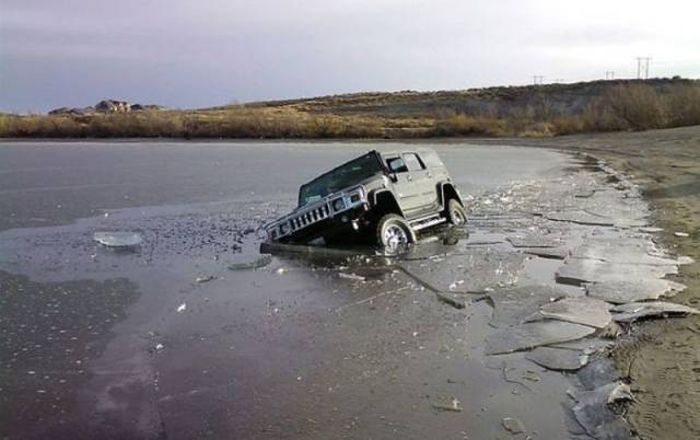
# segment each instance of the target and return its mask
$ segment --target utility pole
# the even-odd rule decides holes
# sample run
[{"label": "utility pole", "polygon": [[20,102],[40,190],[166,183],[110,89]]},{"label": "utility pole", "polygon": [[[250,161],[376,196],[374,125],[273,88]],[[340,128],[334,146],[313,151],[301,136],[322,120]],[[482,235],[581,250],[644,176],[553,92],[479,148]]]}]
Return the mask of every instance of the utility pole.
[{"label": "utility pole", "polygon": [[651,57],[646,57],[645,60],[645,79],[648,79],[649,77],[649,68]]},{"label": "utility pole", "polygon": [[605,74],[605,79],[607,80],[611,80],[615,78],[615,71],[606,71]]},{"label": "utility pole", "polygon": [[637,63],[637,79],[648,79],[649,73],[649,64],[652,57],[636,57]]},{"label": "utility pole", "polygon": [[540,75],[533,75],[533,84],[535,85],[539,85],[543,84],[543,80],[544,76]]}]

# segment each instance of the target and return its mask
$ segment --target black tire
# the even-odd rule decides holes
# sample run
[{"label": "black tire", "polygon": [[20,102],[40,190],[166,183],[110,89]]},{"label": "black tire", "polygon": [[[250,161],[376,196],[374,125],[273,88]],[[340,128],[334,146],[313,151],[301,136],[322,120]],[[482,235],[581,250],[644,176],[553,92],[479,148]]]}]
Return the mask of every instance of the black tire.
[{"label": "black tire", "polygon": [[411,244],[416,241],[414,232],[410,226],[403,217],[395,214],[386,214],[377,222],[376,229],[376,238],[379,245],[386,247],[394,247]]},{"label": "black tire", "polygon": [[454,199],[450,199],[447,206],[446,217],[448,222],[453,225],[458,226],[462,226],[466,225],[467,221],[467,217],[466,212],[464,208],[458,201]]}]

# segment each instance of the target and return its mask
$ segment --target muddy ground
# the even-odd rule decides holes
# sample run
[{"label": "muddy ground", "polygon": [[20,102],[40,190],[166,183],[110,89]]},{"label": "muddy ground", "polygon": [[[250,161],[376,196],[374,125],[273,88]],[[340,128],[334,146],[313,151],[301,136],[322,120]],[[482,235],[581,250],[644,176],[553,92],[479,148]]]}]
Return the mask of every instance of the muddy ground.
[{"label": "muddy ground", "polygon": [[[650,429],[636,419],[648,400],[642,374],[630,368],[636,402],[606,405],[611,395],[625,401],[624,375],[616,374],[608,357],[609,336],[639,333],[624,313],[606,310],[626,300],[611,296],[604,286],[641,278],[671,294],[677,289],[660,278],[690,267],[654,242],[649,209],[635,186],[589,160],[552,151],[458,145],[436,145],[468,201],[472,220],[468,232],[428,238],[400,258],[379,257],[369,248],[350,258],[277,255],[259,261],[260,225],[292,207],[296,185],[329,165],[367,149],[363,144],[215,144],[85,145],[80,144],[2,145],[2,232],[0,236],[0,286],[2,290],[2,435],[9,438],[368,438],[441,436],[450,438],[630,438],[622,417],[627,414],[635,428]],[[135,231],[144,241],[138,248],[118,252],[93,241],[95,231]],[[641,329],[689,328],[690,317],[666,324],[644,323]],[[635,336],[628,345],[644,355],[646,346]],[[581,285],[588,280],[603,288],[593,294]],[[273,179],[258,179],[272,169],[279,170]]]}]

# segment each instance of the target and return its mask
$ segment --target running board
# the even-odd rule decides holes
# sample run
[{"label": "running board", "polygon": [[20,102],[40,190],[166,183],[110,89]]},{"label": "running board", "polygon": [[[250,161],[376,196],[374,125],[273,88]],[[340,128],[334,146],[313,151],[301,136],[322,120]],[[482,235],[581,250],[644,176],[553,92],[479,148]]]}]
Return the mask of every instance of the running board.
[{"label": "running board", "polygon": [[414,231],[418,231],[440,224],[445,222],[446,220],[445,218],[438,214],[419,219],[409,222],[410,226],[412,227]]}]

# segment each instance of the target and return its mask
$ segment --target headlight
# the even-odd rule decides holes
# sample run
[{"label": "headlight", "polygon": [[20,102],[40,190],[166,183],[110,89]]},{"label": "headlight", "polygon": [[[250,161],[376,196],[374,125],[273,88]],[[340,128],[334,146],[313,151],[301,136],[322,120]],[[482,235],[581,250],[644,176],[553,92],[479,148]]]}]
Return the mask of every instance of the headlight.
[{"label": "headlight", "polygon": [[289,228],[288,224],[284,223],[285,224],[281,224],[279,228],[281,234],[285,234],[288,232]]},{"label": "headlight", "polygon": [[338,198],[332,201],[332,206],[334,210],[334,211],[338,211],[342,210],[345,206],[345,202],[344,202],[343,198]]},{"label": "headlight", "polygon": [[361,197],[359,193],[355,193],[350,196],[350,202],[354,204],[355,203],[359,202]]}]

